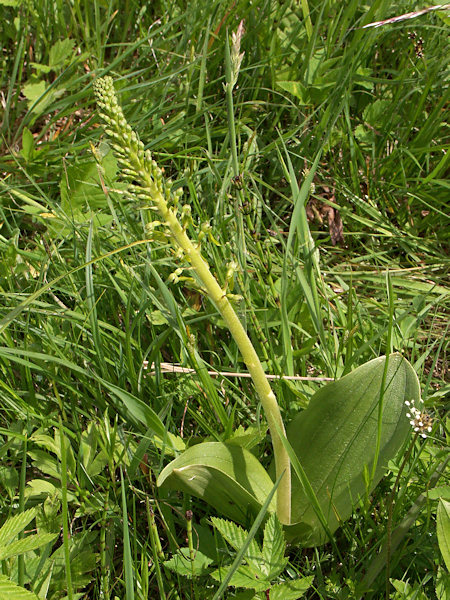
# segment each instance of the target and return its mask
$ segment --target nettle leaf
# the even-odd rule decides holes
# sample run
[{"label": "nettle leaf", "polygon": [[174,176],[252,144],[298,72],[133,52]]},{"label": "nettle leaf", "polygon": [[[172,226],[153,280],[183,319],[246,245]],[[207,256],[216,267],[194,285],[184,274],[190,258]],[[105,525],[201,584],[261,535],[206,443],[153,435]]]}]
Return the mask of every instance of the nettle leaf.
[{"label": "nettle leaf", "polygon": [[0,560],[4,560],[11,557],[20,555],[48,544],[55,540],[59,534],[50,534],[44,533],[42,534],[30,535],[0,548]]},{"label": "nettle leaf", "polygon": [[[273,487],[273,482],[268,474],[253,454],[241,447],[217,442],[208,442],[193,446],[166,466],[158,477],[157,485],[165,488],[184,491],[205,501],[226,516],[238,522],[244,523],[250,514],[257,514],[261,508]],[[268,507],[270,512],[275,512],[275,498]]]},{"label": "nettle leaf", "polygon": [[31,592],[9,580],[6,576],[0,574],[0,598],[3,600],[37,600],[38,597],[32,592]]},{"label": "nettle leaf", "polygon": [[73,54],[73,50],[75,41],[67,38],[66,39],[58,41],[51,47],[49,54],[49,65],[54,69],[61,67],[71,58]]},{"label": "nettle leaf", "polygon": [[[372,491],[386,471],[389,460],[393,459],[404,443],[411,429],[406,413],[405,400],[418,405],[420,393],[417,375],[409,363],[400,354],[392,354],[388,361],[382,405],[381,424],[379,420],[380,393],[383,383],[383,376],[386,365],[386,357],[377,358],[359,367],[347,376],[320,389],[312,398],[307,409],[298,415],[287,429],[287,436],[311,485],[331,533],[335,531],[343,521],[349,518],[359,499]],[[293,471],[292,492],[292,525],[284,529],[289,540],[301,541],[305,545],[312,546],[327,542],[327,537],[311,501],[295,473]],[[379,454],[374,476],[370,477],[376,455],[377,439],[380,424]],[[368,472],[370,483],[368,487],[366,476]]]},{"label": "nettle leaf", "polygon": [[439,547],[445,562],[446,567],[450,572],[450,503],[440,498],[437,511],[437,534]]},{"label": "nettle leaf", "polygon": [[18,514],[17,514],[6,521],[0,529],[0,548],[1,548],[9,544],[32,520],[36,516],[37,508],[35,507]]},{"label": "nettle leaf", "polygon": [[32,463],[34,468],[57,480],[59,480],[61,476],[60,469],[60,463],[58,459],[43,450],[36,449],[29,451],[29,455],[33,462]]},{"label": "nettle leaf", "polygon": [[258,444],[262,442],[266,434],[265,429],[256,425],[251,425],[245,429],[240,425],[236,430],[231,433],[231,437],[229,437],[226,441],[227,444],[237,445],[245,448],[249,450]]},{"label": "nettle leaf", "polygon": [[27,99],[28,109],[32,111],[34,114],[38,113],[39,114],[45,111],[48,106],[49,106],[64,94],[66,90],[64,87],[49,87],[44,80],[31,77],[29,81],[22,87],[22,92]]},{"label": "nettle leaf", "polygon": [[189,548],[180,548],[179,553],[163,563],[165,567],[179,575],[182,575],[188,577],[205,575],[208,571],[207,567],[214,561],[205,555],[200,551],[195,551],[194,560],[191,560],[189,552]]},{"label": "nettle leaf", "polygon": [[286,547],[283,530],[280,522],[276,515],[272,514],[269,518],[265,526],[262,553],[264,567],[263,569],[268,579],[271,580],[275,578],[283,571],[286,566],[288,559],[284,557]]},{"label": "nettle leaf", "polygon": [[271,587],[269,594],[270,600],[296,600],[302,596],[310,587],[314,579],[314,576],[310,576],[282,583]]},{"label": "nettle leaf", "polygon": [[[265,579],[260,579],[256,577],[254,571],[248,566],[243,565],[239,567],[232,576],[229,582],[229,586],[246,588],[255,590],[256,592],[265,590],[270,587],[270,583]],[[218,569],[210,574],[215,580],[220,582],[224,580],[230,567],[224,567],[226,568]]]},{"label": "nettle leaf", "polygon": [[[246,530],[232,522],[220,518],[212,517],[211,520],[214,526],[228,543],[238,552],[244,545],[249,534]],[[248,548],[244,556],[245,560],[253,571],[262,578],[266,579],[267,570],[264,569],[262,553],[255,539],[252,539]]]}]

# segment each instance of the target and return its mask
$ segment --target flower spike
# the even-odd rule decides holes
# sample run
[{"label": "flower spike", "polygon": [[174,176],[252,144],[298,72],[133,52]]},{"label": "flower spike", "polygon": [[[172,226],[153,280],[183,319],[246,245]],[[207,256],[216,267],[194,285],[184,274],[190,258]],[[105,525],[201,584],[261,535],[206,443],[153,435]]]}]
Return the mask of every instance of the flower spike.
[{"label": "flower spike", "polygon": [[[171,182],[164,180],[162,171],[126,120],[115,94],[112,77],[105,77],[95,81],[94,88],[100,113],[107,126],[105,131],[113,140],[112,146],[120,165],[123,179],[130,184],[128,189],[137,199],[142,200],[146,207],[159,213],[158,223],[147,229],[147,233],[154,238],[159,224],[159,234],[163,230],[175,247],[176,255],[188,262],[190,271],[222,316],[241,353],[253,380],[257,393],[264,408],[272,439],[276,469],[276,476],[281,479],[277,492],[277,513],[281,522],[290,524],[291,481],[290,460],[281,438],[285,431],[278,404],[257,354],[244,328],[230,302],[230,298],[212,274],[208,264],[201,255],[200,246],[201,237],[210,234],[207,224],[200,233],[199,237],[194,243],[188,236],[189,227],[193,226],[190,206],[186,204],[181,208],[180,221],[177,215],[177,206],[181,197],[181,191],[171,192]],[[243,55],[239,51],[243,28],[242,24],[233,40],[233,66],[236,78]],[[182,268],[175,270],[171,277],[175,282],[191,278],[182,277]]]}]

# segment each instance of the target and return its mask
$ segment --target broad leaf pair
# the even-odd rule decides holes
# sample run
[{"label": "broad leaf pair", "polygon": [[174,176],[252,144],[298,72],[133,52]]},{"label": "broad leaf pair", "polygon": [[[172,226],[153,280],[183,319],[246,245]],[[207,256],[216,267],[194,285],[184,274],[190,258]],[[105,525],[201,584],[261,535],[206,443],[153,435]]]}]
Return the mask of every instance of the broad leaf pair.
[{"label": "broad leaf pair", "polygon": [[[418,379],[411,365],[399,353],[369,361],[340,380],[323,387],[312,397],[308,407],[295,418],[287,428],[287,439],[295,455],[292,467],[291,525],[284,526],[287,540],[309,546],[321,545],[351,514],[358,502],[372,491],[386,471],[389,460],[393,459],[404,443],[410,430],[405,401],[417,406],[420,398]],[[259,461],[246,448],[219,442],[211,442],[194,445],[170,463],[161,473],[157,485],[186,492],[204,500],[222,514],[244,524],[249,516],[257,513],[273,487],[273,481]],[[271,503],[268,512],[275,512],[275,503]]]}]

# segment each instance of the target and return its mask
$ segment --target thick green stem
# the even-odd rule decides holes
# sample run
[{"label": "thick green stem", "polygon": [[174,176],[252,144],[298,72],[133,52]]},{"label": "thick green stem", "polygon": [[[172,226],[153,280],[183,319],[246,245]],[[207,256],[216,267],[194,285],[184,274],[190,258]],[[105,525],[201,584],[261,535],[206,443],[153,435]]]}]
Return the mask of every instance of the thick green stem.
[{"label": "thick green stem", "polygon": [[[277,478],[284,473],[277,492],[277,515],[281,522],[286,524],[290,524],[291,500],[291,483],[290,460],[278,432],[285,432],[278,404],[257,354],[244,328],[225,293],[211,272],[208,265],[181,226],[174,210],[169,208],[162,194],[158,191],[153,196],[153,200],[176,242],[183,250],[187,260],[191,265],[206,290],[209,297],[213,302],[222,316],[240,351],[248,370],[252,377],[257,392],[264,409],[272,440]],[[148,174],[148,187],[155,187]]]}]

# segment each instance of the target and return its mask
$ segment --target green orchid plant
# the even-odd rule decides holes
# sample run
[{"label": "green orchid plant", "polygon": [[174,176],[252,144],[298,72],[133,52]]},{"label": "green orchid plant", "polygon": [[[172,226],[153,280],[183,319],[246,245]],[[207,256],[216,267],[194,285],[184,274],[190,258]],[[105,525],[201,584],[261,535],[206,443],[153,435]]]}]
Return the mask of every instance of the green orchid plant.
[{"label": "green orchid plant", "polygon": [[[200,231],[197,241],[188,236],[186,215],[190,213],[190,206],[181,206],[182,190],[174,191],[150,153],[127,122],[117,99],[111,77],[104,77],[93,83],[98,106],[120,166],[123,180],[128,183],[127,193],[146,204],[150,210],[158,215],[147,227],[147,234],[158,228],[173,245],[181,264],[188,267],[206,296],[215,306],[236,343],[253,381],[256,394],[262,405],[272,441],[275,478],[279,483],[273,502],[268,507],[268,514],[275,513],[283,525],[287,539],[311,546],[326,542],[343,521],[349,518],[357,502],[372,491],[407,438],[410,426],[407,414],[413,406],[419,411],[420,393],[418,379],[411,365],[399,354],[377,358],[361,366],[341,379],[323,387],[312,398],[308,406],[285,428],[277,400],[253,345],[234,309],[226,292],[212,273],[202,253],[200,243],[205,231]],[[157,481],[158,486],[184,491],[207,502],[223,515],[244,524],[250,513],[258,514],[274,487],[274,480],[256,457],[240,445],[217,442],[206,442],[192,446],[179,455],[162,470]],[[235,68],[239,68],[237,55]]]}]

